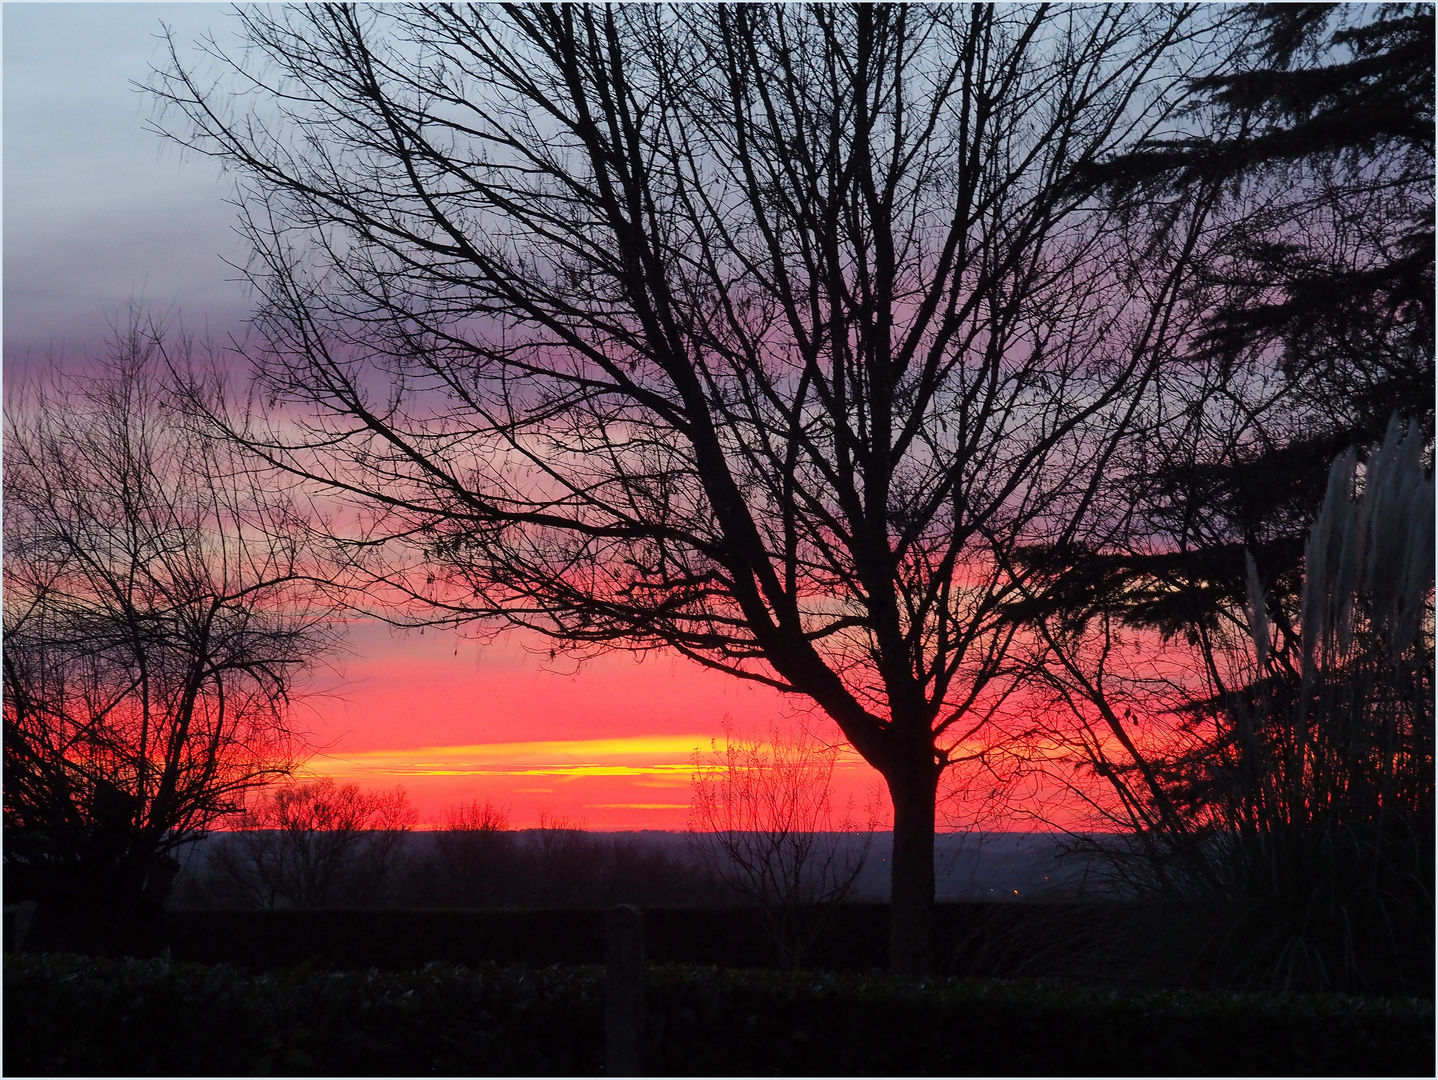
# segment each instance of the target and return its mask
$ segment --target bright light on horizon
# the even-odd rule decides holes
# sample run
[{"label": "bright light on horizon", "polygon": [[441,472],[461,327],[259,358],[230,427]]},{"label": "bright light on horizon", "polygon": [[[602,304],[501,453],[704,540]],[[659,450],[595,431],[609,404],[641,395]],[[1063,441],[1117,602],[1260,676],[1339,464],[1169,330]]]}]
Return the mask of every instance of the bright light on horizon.
[{"label": "bright light on horizon", "polygon": [[[686,828],[696,753],[707,754],[716,741],[710,732],[570,739],[399,747],[316,755],[296,778],[301,780],[323,776],[367,788],[404,787],[426,825],[441,823],[449,806],[473,800],[490,801],[509,810],[513,827],[528,827],[546,816],[593,828]],[[834,771],[834,799],[841,808],[851,796],[861,806],[877,775],[848,748],[843,747]]]}]

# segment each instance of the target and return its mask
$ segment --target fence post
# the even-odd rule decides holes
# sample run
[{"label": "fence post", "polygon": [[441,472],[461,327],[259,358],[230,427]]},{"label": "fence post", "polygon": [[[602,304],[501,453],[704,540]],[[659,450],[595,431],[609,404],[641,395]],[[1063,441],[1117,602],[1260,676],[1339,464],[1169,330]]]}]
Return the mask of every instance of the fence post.
[{"label": "fence post", "polygon": [[27,933],[34,919],[37,906],[36,901],[22,901],[17,903],[4,906],[5,923],[4,928],[5,947],[7,951],[20,953],[25,951],[24,944]]},{"label": "fence post", "polygon": [[643,1007],[642,990],[644,969],[641,913],[635,905],[621,904],[609,910],[606,921],[606,1076],[641,1076],[641,1052],[643,1025]]}]

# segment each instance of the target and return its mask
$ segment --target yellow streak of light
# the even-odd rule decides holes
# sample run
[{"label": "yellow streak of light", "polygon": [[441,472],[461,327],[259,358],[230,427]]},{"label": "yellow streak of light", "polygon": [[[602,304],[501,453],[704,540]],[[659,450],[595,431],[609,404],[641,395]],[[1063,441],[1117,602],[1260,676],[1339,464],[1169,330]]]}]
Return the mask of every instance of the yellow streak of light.
[{"label": "yellow streak of light", "polygon": [[373,750],[340,755],[322,755],[312,760],[306,772],[339,776],[616,776],[670,776],[687,778],[693,767],[692,760],[695,750],[709,743],[707,734],[613,737],[587,740],[497,743]]},{"label": "yellow streak of light", "polygon": [[[707,756],[714,739],[710,734],[695,733],[676,735],[650,735],[577,740],[519,742],[392,748],[317,756],[304,771],[308,774],[357,779],[395,777],[566,777],[647,777],[647,786],[676,787],[687,784],[695,768],[695,751]],[[845,746],[836,765],[841,770],[863,765],[861,761]],[[715,764],[705,761],[700,766],[713,768]]]},{"label": "yellow streak of light", "polygon": [[672,773],[681,773],[687,776],[693,770],[687,765],[632,766],[601,764],[558,765],[546,767],[456,768],[439,768],[399,764],[383,769],[371,769],[367,771],[416,776],[638,776]]}]

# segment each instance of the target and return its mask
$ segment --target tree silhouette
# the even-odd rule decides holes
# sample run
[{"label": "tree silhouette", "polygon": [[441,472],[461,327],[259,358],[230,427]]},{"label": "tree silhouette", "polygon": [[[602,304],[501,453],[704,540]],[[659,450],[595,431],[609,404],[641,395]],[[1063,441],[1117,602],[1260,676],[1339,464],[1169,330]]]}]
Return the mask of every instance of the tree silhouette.
[{"label": "tree silhouette", "polygon": [[178,411],[165,388],[164,337],[136,317],[104,360],[7,389],[4,440],[4,807],[6,890],[47,903],[125,905],[141,896],[163,899],[176,864],[168,856],[242,801],[246,792],[289,770],[303,744],[288,715],[295,681],[327,643],[329,612],[283,486],[255,473],[232,444],[215,440]]},{"label": "tree silhouette", "polygon": [[229,823],[238,833],[225,839],[212,860],[219,889],[236,895],[249,905],[266,909],[367,906],[381,899],[403,854],[404,839],[418,818],[401,787],[387,792],[365,792],[354,784],[338,784],[329,777],[307,782],[287,784],[257,798]]},{"label": "tree silhouette", "polygon": [[1194,283],[1203,329],[1191,340],[1191,353],[1156,385],[1152,427],[1108,470],[1109,510],[1067,544],[1023,552],[1034,602],[1014,609],[1039,614],[1046,650],[1033,670],[1052,688],[1058,710],[1077,717],[1077,727],[1057,736],[1110,787],[1117,820],[1176,837],[1186,828],[1178,806],[1168,801],[1158,764],[1187,754],[1196,763],[1211,749],[1212,715],[1195,716],[1195,702],[1224,696],[1250,659],[1251,595],[1263,596],[1271,660],[1289,681],[1301,680],[1303,637],[1297,618],[1305,582],[1304,545],[1329,489],[1329,463],[1349,449],[1381,443],[1393,416],[1416,421],[1426,440],[1433,431],[1433,8],[1425,5],[1342,6],[1253,4],[1241,13],[1253,32],[1232,69],[1194,82],[1193,109],[1210,121],[1203,129],[1157,134],[1093,170],[1114,200],[1140,209],[1157,201],[1206,198],[1216,177],[1224,186]]},{"label": "tree silhouette", "polygon": [[1168,422],[1151,432],[1141,469],[1123,475],[1140,518],[1133,541],[1100,572],[1093,551],[1073,551],[1079,575],[1095,572],[1163,583],[1147,592],[1142,618],[1168,632],[1243,606],[1249,555],[1274,603],[1276,646],[1282,652],[1293,632],[1281,609],[1298,595],[1304,538],[1326,492],[1328,463],[1351,446],[1381,442],[1392,416],[1416,420],[1432,439],[1434,398],[1434,291],[1433,186],[1434,14],[1431,5],[1338,6],[1252,5],[1243,14],[1255,24],[1252,43],[1235,70],[1197,82],[1197,106],[1214,118],[1210,131],[1151,139],[1096,169],[1117,199],[1200,196],[1216,176],[1227,188],[1214,217],[1223,227],[1202,263],[1210,309],[1185,376],[1166,393]]},{"label": "tree silhouette", "polygon": [[430,833],[433,850],[425,871],[431,885],[452,906],[490,906],[502,895],[505,883],[515,872],[515,846],[507,809],[476,800],[448,808],[443,828]]},{"label": "tree silhouette", "polygon": [[356,566],[438,619],[530,628],[581,654],[598,648],[672,649],[702,664],[813,699],[886,780],[894,809],[892,957],[896,971],[924,971],[931,962],[935,793],[940,775],[1006,694],[1013,628],[1001,612],[1015,585],[1002,551],[1066,535],[1089,510],[1094,483],[1134,418],[1168,339],[1186,331],[1172,312],[1205,212],[1187,204],[1164,242],[1138,249],[1127,221],[1091,196],[1085,172],[1171,120],[1183,81],[1218,64],[1224,14],[1164,9],[942,7],[439,8],[313,8],[239,14],[247,50],[212,56],[235,78],[233,95],[172,56],[151,87],[180,120],[170,132],[183,145],[223,159],[236,177],[265,343],[249,352],[264,408],[220,418],[230,435],[361,512],[350,546]]}]

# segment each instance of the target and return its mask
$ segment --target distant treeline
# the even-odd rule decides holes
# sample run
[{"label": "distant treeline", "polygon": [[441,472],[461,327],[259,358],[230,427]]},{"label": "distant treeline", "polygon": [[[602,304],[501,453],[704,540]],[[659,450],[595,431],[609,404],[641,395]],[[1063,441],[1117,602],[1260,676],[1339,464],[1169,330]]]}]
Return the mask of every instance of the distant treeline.
[{"label": "distant treeline", "polygon": [[[190,848],[168,906],[181,909],[277,909],[335,907],[603,907],[629,902],[648,907],[731,905],[748,900],[727,885],[686,834],[651,831],[604,833],[554,827],[516,830],[363,831],[340,836],[263,830],[214,833]],[[995,833],[939,836],[937,844],[938,891],[942,899],[1011,901],[1111,896],[1115,892],[1100,863],[1052,835]],[[848,900],[884,903],[888,898],[889,833],[875,834]],[[859,850],[866,838],[856,834],[829,834],[829,842]]]},{"label": "distant treeline", "polygon": [[370,830],[339,836],[316,831],[299,834],[277,830],[215,833],[196,846],[178,879],[171,907],[273,909],[339,907],[602,907],[624,903],[690,906],[729,902],[721,883],[696,860],[686,856],[684,845],[648,842],[636,835],[591,834],[574,828],[527,830],[440,830],[425,832]]}]

